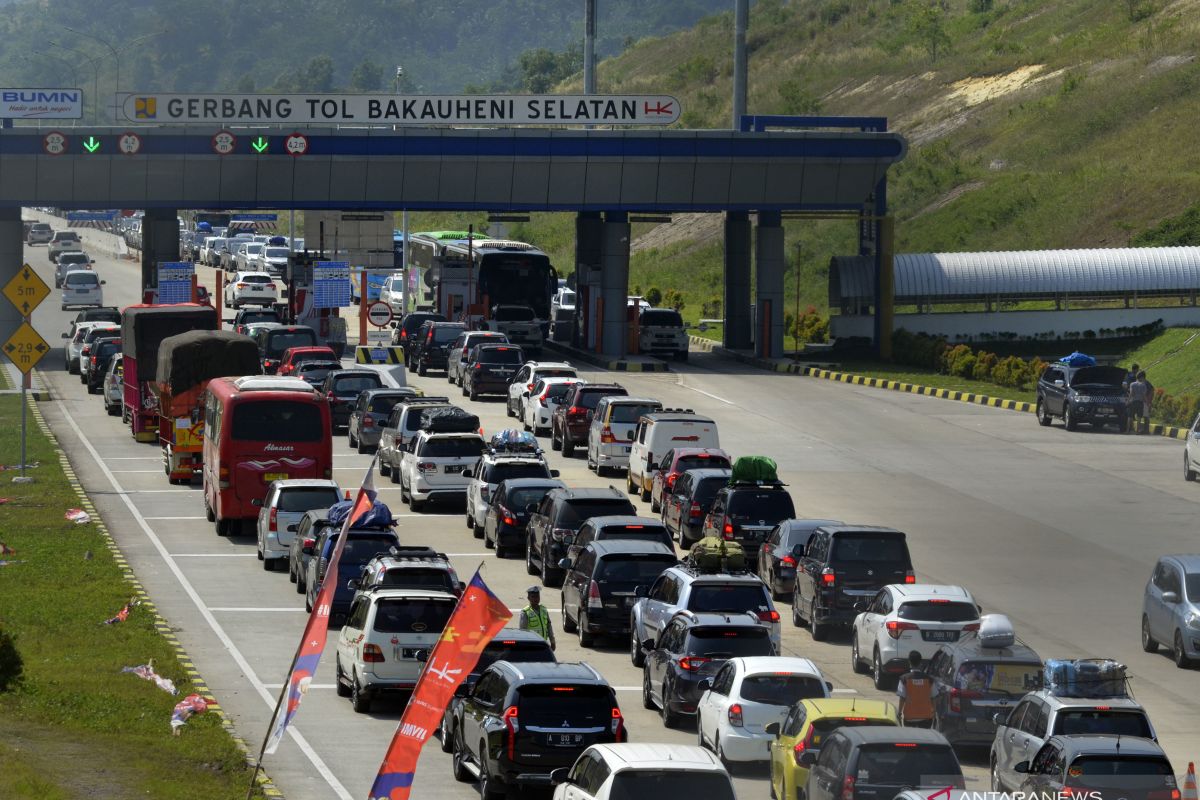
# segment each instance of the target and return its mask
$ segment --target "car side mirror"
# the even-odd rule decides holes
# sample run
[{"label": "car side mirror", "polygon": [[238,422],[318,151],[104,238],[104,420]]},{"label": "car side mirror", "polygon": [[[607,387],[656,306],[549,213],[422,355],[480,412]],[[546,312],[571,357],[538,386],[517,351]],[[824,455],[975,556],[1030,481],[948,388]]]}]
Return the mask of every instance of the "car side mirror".
[{"label": "car side mirror", "polygon": [[711,680],[708,678],[704,678],[699,681],[697,685],[697,691],[702,692],[708,691],[711,687]]},{"label": "car side mirror", "polygon": [[102,285],[106,285],[106,280],[101,280],[100,283]]},{"label": "car side mirror", "polygon": [[251,505],[257,507],[263,507],[263,500],[260,498],[255,498],[251,500]]},{"label": "car side mirror", "polygon": [[298,524],[295,524],[287,526],[286,530],[289,532],[294,533],[298,530]]},{"label": "car side mirror", "polygon": [[358,579],[348,579],[346,583],[346,588],[357,590],[359,587],[359,583]]},{"label": "car side mirror", "polygon": [[461,684],[457,686],[454,692],[454,697],[463,698],[470,696],[471,689],[467,685]]},{"label": "car side mirror", "polygon": [[1053,385],[1060,388],[1064,388],[1066,383],[1062,380],[1054,380]]},{"label": "car side mirror", "polygon": [[1013,768],[1016,773],[1026,774],[1030,772],[1030,762],[1027,760],[1018,762]]},{"label": "car side mirror", "polygon": [[764,731],[768,734],[778,737],[781,730],[780,723],[776,722],[768,723],[764,728]]},{"label": "car side mirror", "polygon": [[551,469],[550,471],[550,475],[552,478],[556,478],[560,477],[560,470],[555,469]]},{"label": "car side mirror", "polygon": [[641,642],[642,650],[653,650],[656,642],[652,639],[646,639]]},{"label": "car side mirror", "polygon": [[560,569],[567,570],[571,569],[573,562],[568,558],[564,558],[559,560],[558,565]]},{"label": "car side mirror", "polygon": [[64,339],[69,339],[70,337],[71,336],[67,333],[65,332],[61,334],[61,338]]},{"label": "car side mirror", "polygon": [[537,509],[537,503],[531,503],[526,505],[524,509],[526,512],[531,514],[536,513]]},{"label": "car side mirror", "polygon": [[799,760],[799,766],[810,768],[816,763],[817,755],[814,751],[809,750],[801,753]]},{"label": "car side mirror", "polygon": [[1167,591],[1162,593],[1162,599],[1164,603],[1173,604],[1177,604],[1179,601],[1179,597],[1177,593],[1173,591]]},{"label": "car side mirror", "polygon": [[831,693],[833,689],[833,685],[831,681],[825,681],[825,687],[827,691],[831,691]]},{"label": "car side mirror", "polygon": [[858,612],[865,612],[869,606],[869,602],[864,600],[860,600],[853,604],[853,609]]},{"label": "car side mirror", "polygon": [[998,726],[1005,725],[1007,721],[1008,713],[1004,712],[997,712],[993,714],[992,719],[993,723]]},{"label": "car side mirror", "polygon": [[550,772],[549,778],[552,785],[558,785],[571,783],[569,776],[570,768],[565,767],[555,769]]},{"label": "car side mirror", "polygon": [[460,580],[457,585],[457,591],[460,595],[466,591],[467,585],[465,581]]},{"label": "car side mirror", "polygon": [[648,596],[648,587],[645,585],[639,585],[635,587],[634,593],[636,597],[643,598]]}]

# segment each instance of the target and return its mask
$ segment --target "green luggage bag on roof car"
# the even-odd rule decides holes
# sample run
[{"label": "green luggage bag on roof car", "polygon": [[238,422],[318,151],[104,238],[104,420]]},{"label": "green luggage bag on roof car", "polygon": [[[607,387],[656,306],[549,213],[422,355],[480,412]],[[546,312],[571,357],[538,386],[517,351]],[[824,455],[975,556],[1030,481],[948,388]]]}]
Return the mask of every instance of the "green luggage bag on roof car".
[{"label": "green luggage bag on roof car", "polygon": [[777,482],[777,463],[772,459],[765,456],[740,456],[732,465],[731,483],[768,483]]}]

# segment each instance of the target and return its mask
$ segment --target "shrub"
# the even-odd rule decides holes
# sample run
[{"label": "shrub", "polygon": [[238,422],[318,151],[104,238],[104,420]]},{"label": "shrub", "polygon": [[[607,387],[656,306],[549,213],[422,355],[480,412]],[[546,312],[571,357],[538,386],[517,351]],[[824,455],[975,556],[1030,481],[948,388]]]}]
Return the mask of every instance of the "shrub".
[{"label": "shrub", "polygon": [[966,356],[972,354],[971,348],[965,344],[959,344],[942,352],[941,360],[940,371],[947,374],[954,374],[954,365]]},{"label": "shrub", "polygon": [[651,305],[657,307],[662,304],[663,296],[661,291],[658,287],[652,286],[648,288],[643,296]]},{"label": "shrub", "polygon": [[799,342],[806,343],[810,342],[820,343],[828,341],[829,327],[829,319],[821,315],[815,307],[809,306],[797,322],[794,334]]},{"label": "shrub", "polygon": [[992,372],[992,380],[999,385],[1009,387],[1017,387],[1028,381],[1028,368],[1026,362],[1016,356],[1009,356],[997,362]]},{"label": "shrub", "polygon": [[991,381],[993,376],[993,371],[998,361],[996,354],[984,351],[981,351],[977,354],[972,376],[975,380],[982,381]]},{"label": "shrub", "polygon": [[674,309],[678,311],[682,310],[686,304],[684,299],[681,293],[674,289],[668,289],[661,297],[662,304],[666,307]]},{"label": "shrub", "polygon": [[958,377],[971,378],[973,374],[977,359],[974,353],[970,352],[968,347],[968,352],[964,353],[954,360],[950,368],[950,374]]},{"label": "shrub", "polygon": [[0,693],[14,687],[20,682],[23,672],[23,661],[15,645],[15,637],[4,631],[0,631]]}]

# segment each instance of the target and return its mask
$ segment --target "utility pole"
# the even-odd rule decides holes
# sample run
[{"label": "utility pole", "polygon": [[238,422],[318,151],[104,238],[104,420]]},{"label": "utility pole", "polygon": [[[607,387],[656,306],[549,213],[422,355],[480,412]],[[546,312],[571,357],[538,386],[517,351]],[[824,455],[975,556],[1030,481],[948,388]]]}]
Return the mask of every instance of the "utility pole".
[{"label": "utility pole", "polygon": [[747,104],[747,62],[746,39],[749,17],[749,0],[735,0],[734,50],[732,115],[732,130],[739,130],[742,116],[746,114]]},{"label": "utility pole", "polygon": [[595,80],[595,46],[596,24],[596,0],[585,0],[585,10],[584,31],[585,35],[584,44],[584,95],[592,95],[596,93]]}]

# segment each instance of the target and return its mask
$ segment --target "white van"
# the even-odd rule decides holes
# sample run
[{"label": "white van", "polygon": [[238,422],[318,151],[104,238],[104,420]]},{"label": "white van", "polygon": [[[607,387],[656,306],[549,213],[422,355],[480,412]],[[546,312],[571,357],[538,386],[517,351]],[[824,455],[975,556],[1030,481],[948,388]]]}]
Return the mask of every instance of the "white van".
[{"label": "white van", "polygon": [[663,455],[670,449],[681,447],[720,448],[716,421],[708,417],[696,414],[691,409],[665,409],[652,413],[646,414],[638,421],[630,451],[627,478],[627,488],[630,493],[639,493],[643,501],[649,501],[655,472]]}]

